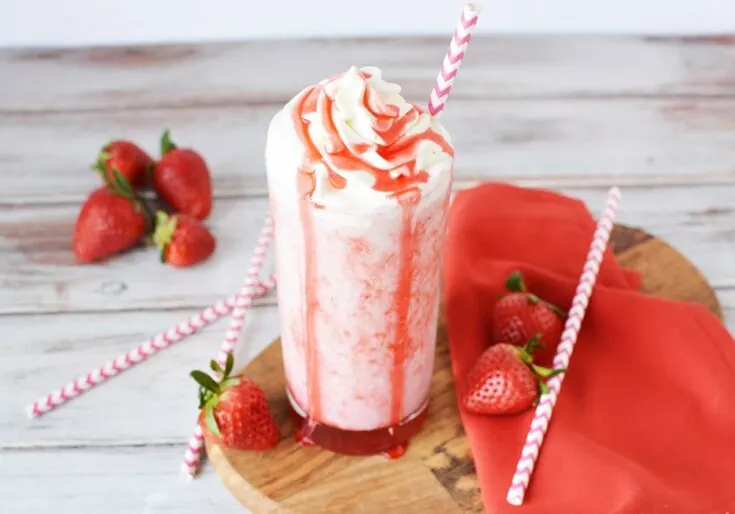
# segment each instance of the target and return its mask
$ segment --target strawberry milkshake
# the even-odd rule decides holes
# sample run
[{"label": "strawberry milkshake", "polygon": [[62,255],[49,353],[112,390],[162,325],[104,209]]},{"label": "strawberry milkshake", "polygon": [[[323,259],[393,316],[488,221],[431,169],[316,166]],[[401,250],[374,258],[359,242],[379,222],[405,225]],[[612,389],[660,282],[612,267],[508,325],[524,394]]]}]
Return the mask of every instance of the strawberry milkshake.
[{"label": "strawberry milkshake", "polygon": [[275,115],[269,127],[266,156],[271,213],[274,220],[282,349],[289,399],[300,424],[301,439],[341,453],[368,454],[400,449],[417,430],[425,418],[433,369],[444,240],[453,164],[453,149],[445,129],[422,108],[402,99],[400,86],[384,81],[379,68],[354,68],[303,90]]}]

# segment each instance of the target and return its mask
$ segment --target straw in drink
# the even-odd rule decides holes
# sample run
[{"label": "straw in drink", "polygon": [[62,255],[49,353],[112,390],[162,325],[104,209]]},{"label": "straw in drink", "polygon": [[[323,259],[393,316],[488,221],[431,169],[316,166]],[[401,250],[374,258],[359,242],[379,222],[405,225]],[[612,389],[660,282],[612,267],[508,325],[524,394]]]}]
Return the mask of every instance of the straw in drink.
[{"label": "straw in drink", "polygon": [[346,454],[368,454],[401,450],[425,418],[433,367],[445,227],[451,185],[454,151],[447,132],[434,115],[441,111],[477,18],[476,8],[466,7],[429,103],[429,111],[402,98],[400,86],[387,81],[376,67],[355,67],[303,90],[274,116],[268,132],[266,159],[272,215],[274,219],[282,346],[290,406],[303,421],[299,432],[304,441]]}]

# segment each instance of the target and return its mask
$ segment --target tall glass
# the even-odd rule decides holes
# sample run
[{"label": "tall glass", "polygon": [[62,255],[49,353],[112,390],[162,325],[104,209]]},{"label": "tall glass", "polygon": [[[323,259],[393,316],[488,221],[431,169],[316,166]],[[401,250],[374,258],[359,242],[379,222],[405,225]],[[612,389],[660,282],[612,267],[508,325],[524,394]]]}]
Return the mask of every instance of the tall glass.
[{"label": "tall glass", "polygon": [[399,450],[419,429],[425,417],[433,371],[444,240],[454,153],[444,128],[419,107],[403,100],[398,86],[383,81],[378,68],[353,69],[304,90],[275,115],[269,128],[266,157],[271,212],[274,220],[281,338],[289,398],[304,440],[343,454],[370,454]]}]

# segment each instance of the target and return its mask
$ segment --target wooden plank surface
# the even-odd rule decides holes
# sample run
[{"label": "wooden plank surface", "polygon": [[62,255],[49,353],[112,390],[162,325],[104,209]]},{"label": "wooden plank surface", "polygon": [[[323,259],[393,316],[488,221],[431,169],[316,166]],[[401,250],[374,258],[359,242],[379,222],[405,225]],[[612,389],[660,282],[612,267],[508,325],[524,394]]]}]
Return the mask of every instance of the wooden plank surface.
[{"label": "wooden plank surface", "polygon": [[[658,177],[660,183],[735,183],[735,97],[731,98],[642,99],[638,98],[584,99],[467,100],[452,98],[442,118],[456,145],[456,178],[464,181],[488,177],[535,180],[553,184],[558,180],[571,185],[582,185],[603,180],[619,182],[621,186],[636,182],[637,176]],[[264,146],[269,121],[281,103],[208,107],[159,108],[140,110],[46,113],[0,113],[0,162],[6,172],[0,177],[0,204],[79,202],[88,190],[96,185],[96,177],[89,168],[101,146],[113,137],[124,137],[139,141],[149,152],[156,154],[162,129],[169,126],[177,143],[197,146],[215,172],[214,189],[218,196],[262,195],[265,191]]]},{"label": "wooden plank surface", "polygon": [[[299,89],[353,65],[376,65],[403,87],[408,97],[423,102],[428,95],[446,48],[448,37],[260,42],[202,45],[66,50],[49,49],[5,51],[0,58],[3,79],[0,111],[102,111],[194,106],[281,104]],[[551,36],[547,37],[474,36],[468,60],[452,92],[453,102],[461,98],[481,99],[490,98],[648,96],[733,96],[733,76],[735,72],[735,37],[643,38]],[[46,85],[53,80],[53,91]]]},{"label": "wooden plank surface", "polygon": [[0,512],[11,514],[39,513],[80,514],[210,514],[242,514],[243,510],[224,488],[215,473],[208,467],[194,485],[177,476],[177,464],[185,448],[185,444],[167,445],[150,444],[145,446],[58,448],[35,450],[3,450],[0,469]]},{"label": "wooden plank surface", "polygon": [[[137,251],[100,265],[80,266],[74,264],[70,241],[78,205],[65,203],[1,208],[0,229],[5,236],[0,242],[0,279],[4,285],[0,290],[0,313],[107,311],[159,308],[204,307],[233,292],[244,272],[244,263],[256,239],[265,214],[266,204],[265,197],[218,198],[210,223],[218,239],[218,250],[211,260],[195,269],[181,271],[161,266],[154,251]],[[715,287],[735,286],[735,260],[728,257],[728,250],[732,248],[735,219],[735,184],[716,186],[691,186],[627,187],[620,213],[620,221],[633,225],[643,225],[648,231],[666,239],[683,252],[708,276]],[[603,206],[606,187],[578,188],[558,187],[562,191],[585,200],[593,210]]]},{"label": "wooden plank surface", "polygon": [[[162,513],[241,512],[236,503],[210,473],[203,481],[184,487],[175,476],[195,408],[188,370],[204,364],[224,336],[226,321],[37,421],[25,420],[22,405],[236,289],[265,211],[263,146],[268,119],[282,103],[304,86],[353,64],[377,64],[415,100],[423,102],[445,48],[446,38],[410,38],[62,50],[0,50],[0,321],[4,329],[0,344],[0,391],[12,391],[0,399],[0,512],[43,513],[53,504],[56,512],[109,512]],[[673,244],[692,259],[716,288],[731,332],[735,325],[735,37],[645,38],[581,37],[477,37],[473,44],[443,119],[457,146],[458,188],[479,180],[499,179],[552,188],[580,197],[598,210],[608,185],[614,182],[625,189],[620,221],[643,227]],[[78,267],[72,261],[68,243],[80,200],[98,183],[88,167],[100,145],[113,136],[131,137],[154,153],[161,129],[170,126],[179,142],[199,147],[212,166],[217,199],[211,223],[221,245],[214,259],[196,270],[176,271],[160,266],[152,252],[137,251],[103,265]],[[255,353],[277,333],[274,299],[260,300],[246,337],[252,348],[240,348],[240,362]]]}]

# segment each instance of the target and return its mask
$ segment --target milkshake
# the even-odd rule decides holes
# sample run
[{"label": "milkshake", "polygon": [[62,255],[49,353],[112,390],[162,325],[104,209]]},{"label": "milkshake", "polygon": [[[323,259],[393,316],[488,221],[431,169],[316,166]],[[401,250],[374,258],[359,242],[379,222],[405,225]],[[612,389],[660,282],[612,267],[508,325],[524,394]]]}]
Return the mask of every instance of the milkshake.
[{"label": "milkshake", "polygon": [[288,395],[304,440],[344,454],[384,453],[400,447],[418,430],[425,417],[433,371],[444,239],[453,165],[453,149],[445,129],[422,108],[403,100],[400,87],[385,81],[379,68],[354,68],[303,90],[275,115],[267,132],[266,159],[271,213],[274,220],[281,336]]}]

